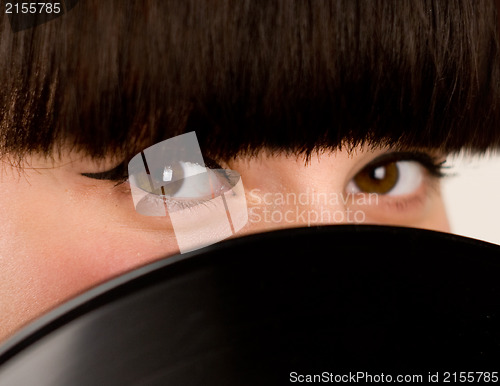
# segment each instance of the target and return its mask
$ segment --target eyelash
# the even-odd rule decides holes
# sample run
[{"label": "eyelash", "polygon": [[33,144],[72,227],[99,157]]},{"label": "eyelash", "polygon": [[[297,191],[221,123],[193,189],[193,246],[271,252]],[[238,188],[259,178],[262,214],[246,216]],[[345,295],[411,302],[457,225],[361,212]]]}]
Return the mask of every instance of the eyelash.
[{"label": "eyelash", "polygon": [[90,178],[98,180],[112,181],[116,182],[115,186],[122,184],[128,180],[128,161],[124,161],[112,169],[103,172],[95,173],[81,173],[81,175]]},{"label": "eyelash", "polygon": [[406,161],[413,161],[417,162],[426,169],[426,170],[432,177],[439,178],[446,177],[448,174],[444,171],[450,167],[448,166],[444,166],[445,161],[441,161],[435,157],[423,152],[415,152],[412,151],[408,152],[394,152],[381,155],[371,162],[364,166],[361,170],[376,168],[393,162]]},{"label": "eyelash", "polygon": [[[103,172],[95,173],[81,173],[81,175],[90,178],[98,180],[111,181],[115,182],[115,187],[120,185],[126,182],[129,178],[128,171],[128,166],[129,160],[124,160],[124,161],[112,169]],[[205,157],[205,167],[212,169],[223,169],[217,162],[209,158]]]},{"label": "eyelash", "polygon": [[[443,171],[449,168],[449,166],[444,166],[445,161],[440,161],[426,153],[420,152],[393,152],[379,156],[375,160],[364,166],[362,170],[369,168],[375,168],[392,162],[405,161],[415,161],[422,165],[429,174],[431,176],[435,178],[442,178],[449,175]],[[128,163],[126,159],[124,161],[112,169],[107,171],[96,173],[82,173],[83,176],[94,179],[100,180],[111,181],[115,182],[115,188],[128,180]],[[221,167],[213,161],[209,160],[210,166]],[[192,205],[191,201],[188,205]]]},{"label": "eyelash", "polygon": [[[429,179],[428,188],[432,189],[437,186],[431,182],[449,176],[450,174],[444,170],[451,168],[448,166],[444,166],[446,160],[443,161],[441,157],[437,158],[423,152],[403,151],[401,152],[394,152],[381,155],[374,160],[363,167],[358,173],[366,169],[372,169],[395,162],[408,161],[416,162],[423,167],[428,174]],[[404,212],[410,207],[423,200],[423,196],[401,197],[394,197],[383,195],[381,196],[387,208],[399,212]]]},{"label": "eyelash", "polygon": [[191,209],[199,205],[208,206],[212,204],[210,199],[197,198],[189,199],[170,198],[163,196],[149,195],[145,197],[148,200],[161,200],[167,207],[169,211],[174,210],[178,210]]}]

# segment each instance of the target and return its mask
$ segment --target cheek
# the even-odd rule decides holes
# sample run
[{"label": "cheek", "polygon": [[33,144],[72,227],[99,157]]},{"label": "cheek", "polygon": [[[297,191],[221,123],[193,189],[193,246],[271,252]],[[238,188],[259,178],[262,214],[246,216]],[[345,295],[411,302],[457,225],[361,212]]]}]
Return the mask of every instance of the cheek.
[{"label": "cheek", "polygon": [[170,252],[175,254],[175,248],[169,248],[164,245],[160,248],[139,242],[129,246],[120,238],[106,237],[95,235],[90,239],[82,239],[74,234],[74,240],[70,245],[49,238],[41,248],[25,246],[22,251],[18,250],[3,257],[0,263],[0,307],[2,318],[0,329],[0,340],[23,325],[65,301],[92,287],[127,271],[155,260]]},{"label": "cheek", "polygon": [[178,253],[175,237],[169,228],[168,219],[148,219],[130,212],[107,197],[95,196],[85,199],[66,191],[64,195],[58,193],[37,195],[36,200],[29,194],[21,192],[10,199],[7,206],[6,200],[0,200],[3,220],[0,229],[0,311],[2,318],[0,329],[0,340],[31,320],[87,289],[132,269],[166,256]]},{"label": "cheek", "polygon": [[353,211],[361,211],[366,215],[364,223],[394,226],[399,226],[419,228],[434,230],[444,232],[450,232],[450,229],[443,199],[439,193],[434,193],[429,196],[426,196],[414,203],[404,203],[399,206],[388,205],[381,200],[374,200],[375,204],[355,206]]},{"label": "cheek", "polygon": [[62,239],[49,239],[42,250],[39,250],[47,267],[50,271],[55,283],[63,277],[71,277],[70,286],[85,288],[166,256],[172,255],[178,252],[175,239],[167,237],[156,239],[133,232],[111,232],[104,229],[100,232],[96,229],[90,232],[86,232],[82,235],[71,232],[70,234],[66,233]]},{"label": "cheek", "polygon": [[451,232],[451,230],[448,219],[443,198],[440,195],[434,204],[431,214],[418,226],[425,229],[429,229],[444,232]]}]

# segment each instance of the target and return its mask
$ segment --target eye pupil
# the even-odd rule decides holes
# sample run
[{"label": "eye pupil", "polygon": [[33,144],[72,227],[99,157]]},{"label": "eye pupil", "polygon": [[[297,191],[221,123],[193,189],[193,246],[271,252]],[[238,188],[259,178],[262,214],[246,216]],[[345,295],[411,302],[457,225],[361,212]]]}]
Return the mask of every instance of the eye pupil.
[{"label": "eye pupil", "polygon": [[395,161],[387,164],[367,168],[358,173],[354,179],[354,181],[360,190],[365,193],[372,193],[385,194],[394,188],[398,181],[399,177],[399,171]]}]

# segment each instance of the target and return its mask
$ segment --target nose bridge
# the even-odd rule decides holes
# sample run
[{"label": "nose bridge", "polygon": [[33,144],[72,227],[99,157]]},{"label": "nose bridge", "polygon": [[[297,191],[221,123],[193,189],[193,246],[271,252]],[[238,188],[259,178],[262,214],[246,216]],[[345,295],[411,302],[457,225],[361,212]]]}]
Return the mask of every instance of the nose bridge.
[{"label": "nose bridge", "polygon": [[247,230],[256,232],[285,227],[312,226],[322,224],[336,224],[354,222],[350,213],[350,196],[346,195],[345,190],[346,179],[353,167],[351,158],[346,154],[331,154],[313,155],[308,159],[298,157],[286,156],[269,157],[262,155],[256,158],[248,158],[236,160],[229,166],[240,173],[245,190],[248,209],[248,221]]}]

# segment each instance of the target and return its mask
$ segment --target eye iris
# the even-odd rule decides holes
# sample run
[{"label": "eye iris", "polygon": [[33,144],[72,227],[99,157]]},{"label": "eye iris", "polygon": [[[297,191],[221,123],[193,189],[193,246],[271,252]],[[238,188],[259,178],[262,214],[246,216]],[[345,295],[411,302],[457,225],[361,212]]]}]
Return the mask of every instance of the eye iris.
[{"label": "eye iris", "polygon": [[166,166],[150,169],[150,173],[145,172],[134,175],[134,184],[145,191],[161,196],[183,198],[195,198],[204,197],[215,194],[213,189],[218,187],[218,181],[214,173],[204,166],[186,161],[179,161]]},{"label": "eye iris", "polygon": [[367,168],[358,173],[354,179],[354,181],[359,189],[363,192],[368,193],[372,193],[385,194],[394,188],[399,178],[399,172],[395,161],[387,164],[375,167]]},{"label": "eye iris", "polygon": [[167,167],[163,166],[156,169],[157,170],[152,171],[152,175],[156,183],[161,185],[163,187],[157,189],[154,193],[161,195],[170,196],[174,196],[178,190],[179,191],[182,186],[184,182],[184,169],[181,163],[177,162]]},{"label": "eye iris", "polygon": [[[184,169],[180,163],[175,163],[175,164],[167,166],[158,167],[150,170],[150,175],[145,172],[134,175],[134,182],[136,186],[148,192],[159,195],[173,196],[180,188],[184,181]],[[153,186],[160,186],[154,189]]]}]

